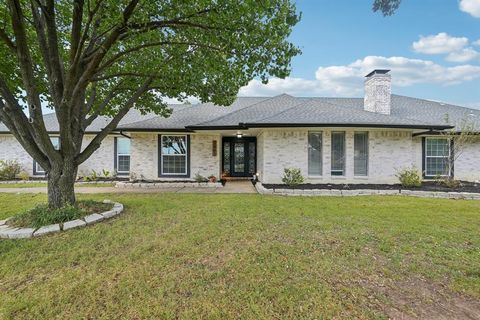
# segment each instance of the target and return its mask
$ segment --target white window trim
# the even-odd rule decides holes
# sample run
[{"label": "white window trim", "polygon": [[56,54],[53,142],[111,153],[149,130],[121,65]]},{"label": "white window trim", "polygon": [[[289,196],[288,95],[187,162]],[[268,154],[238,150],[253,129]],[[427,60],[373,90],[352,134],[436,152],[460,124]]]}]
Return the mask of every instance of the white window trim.
[{"label": "white window trim", "polygon": [[[121,171],[118,169],[120,165],[119,157],[122,156],[128,156],[130,161],[131,158],[130,154],[126,154],[118,153],[117,151],[117,173],[122,174],[128,174],[130,173],[130,169],[129,171]],[[130,166],[130,162],[129,163],[129,167]]]},{"label": "white window trim", "polygon": [[[167,134],[169,135],[161,135],[160,147],[161,165],[161,175],[164,176],[170,176],[187,175],[188,173],[188,142],[187,135],[171,134]],[[179,155],[181,154],[173,155],[163,154],[163,141],[164,137],[183,137],[185,142],[186,152],[185,154]],[[185,159],[185,171],[181,173],[178,172],[174,173],[164,173],[164,169],[163,158],[165,156],[173,156],[184,157]]]},{"label": "white window trim", "polygon": [[[448,167],[449,171],[447,174],[441,175],[429,175],[427,172],[428,167],[427,163],[427,159],[430,158],[447,158],[448,161],[451,161],[451,139],[447,138],[431,137],[425,137],[425,151],[424,149],[425,157],[425,177],[430,179],[438,176],[439,177],[450,177],[451,175],[451,166]],[[432,139],[440,139],[447,140],[448,144],[448,156],[428,156],[427,153],[427,141]]]},{"label": "white window trim", "polygon": [[[324,176],[324,171],[325,173],[324,166],[324,137],[325,135],[323,131],[308,131],[307,136],[307,177],[314,179],[322,179]],[[312,133],[320,133],[321,135],[321,158],[322,170],[322,174],[318,175],[308,174],[310,166],[309,165],[308,157],[309,149],[309,144],[308,140],[309,136]]]}]

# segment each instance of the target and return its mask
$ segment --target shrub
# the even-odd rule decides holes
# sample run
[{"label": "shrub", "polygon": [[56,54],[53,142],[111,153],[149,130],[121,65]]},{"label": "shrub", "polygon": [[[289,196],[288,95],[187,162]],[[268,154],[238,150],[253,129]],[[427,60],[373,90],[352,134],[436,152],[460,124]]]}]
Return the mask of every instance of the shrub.
[{"label": "shrub", "polygon": [[284,174],[282,178],[282,182],[289,186],[293,186],[298,185],[304,182],[304,178],[301,173],[301,170],[297,168],[285,168],[284,170]]},{"label": "shrub", "polygon": [[412,167],[410,168],[405,168],[398,172],[396,175],[400,182],[403,187],[420,187],[422,183],[422,180],[421,173],[416,167]]},{"label": "shrub", "polygon": [[30,178],[30,176],[28,172],[24,171],[23,171],[18,174],[18,178],[19,178],[24,181],[28,181]]},{"label": "shrub", "polygon": [[11,180],[15,179],[17,175],[21,172],[21,167],[19,163],[15,160],[0,160],[0,180]]},{"label": "shrub", "polygon": [[102,169],[102,174],[104,178],[109,178],[110,176],[110,171],[105,169]]},{"label": "shrub", "polygon": [[97,172],[94,170],[92,170],[91,174],[85,177],[85,180],[88,182],[95,181],[99,180],[99,176]]},{"label": "shrub", "polygon": [[453,189],[458,188],[462,186],[462,182],[451,177],[447,177],[437,176],[436,178],[435,176],[435,181],[438,185],[445,186],[445,187]]},{"label": "shrub", "polygon": [[203,182],[207,182],[208,180],[207,178],[203,176],[198,173],[197,172],[194,178],[195,181],[199,183]]}]

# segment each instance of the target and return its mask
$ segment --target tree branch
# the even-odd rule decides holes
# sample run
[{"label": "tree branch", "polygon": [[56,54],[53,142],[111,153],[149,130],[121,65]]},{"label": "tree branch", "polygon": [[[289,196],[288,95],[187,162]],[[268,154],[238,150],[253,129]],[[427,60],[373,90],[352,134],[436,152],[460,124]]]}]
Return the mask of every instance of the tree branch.
[{"label": "tree branch", "polygon": [[0,38],[11,50],[16,51],[16,47],[14,42],[10,38],[4,29],[0,28]]},{"label": "tree branch", "polygon": [[149,87],[153,80],[153,78],[149,78],[138,88],[132,96],[118,112],[113,118],[107,126],[101,130],[83,151],[76,157],[75,162],[78,166],[79,165],[89,158],[93,153],[93,152],[99,148],[103,140],[110,132],[116,128],[121,119],[125,116],[142,94],[149,90]]},{"label": "tree branch", "polygon": [[[12,20],[12,25],[16,40],[17,56],[19,63],[20,71],[27,96],[30,117],[32,121],[32,125],[37,130],[32,130],[33,137],[35,141],[44,152],[49,156],[54,157],[56,152],[51,142],[44,124],[40,98],[37,90],[32,60],[30,55],[24,22],[24,17],[22,12],[21,5],[18,0],[9,0],[9,8],[11,12]],[[0,85],[5,92],[8,89],[6,83],[2,80]],[[15,105],[7,100],[7,105]],[[2,92],[3,97],[7,99],[10,97],[5,97],[4,92]]]}]

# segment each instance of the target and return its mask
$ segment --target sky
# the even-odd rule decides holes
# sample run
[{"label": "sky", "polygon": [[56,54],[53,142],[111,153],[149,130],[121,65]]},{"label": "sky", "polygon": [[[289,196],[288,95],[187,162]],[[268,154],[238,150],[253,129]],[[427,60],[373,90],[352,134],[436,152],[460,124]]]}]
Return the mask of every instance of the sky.
[{"label": "sky", "polygon": [[301,48],[302,54],[293,59],[291,76],[286,79],[271,79],[268,85],[262,85],[258,80],[254,80],[240,90],[240,95],[259,96],[268,96],[284,93],[300,96],[328,96],[363,97],[363,77],[375,68],[391,69],[393,93],[398,94],[452,103],[480,109],[480,0],[403,0],[399,9],[393,16],[387,17],[372,11],[372,0],[296,0],[297,8],[302,14],[302,19],[294,28],[289,40]]}]

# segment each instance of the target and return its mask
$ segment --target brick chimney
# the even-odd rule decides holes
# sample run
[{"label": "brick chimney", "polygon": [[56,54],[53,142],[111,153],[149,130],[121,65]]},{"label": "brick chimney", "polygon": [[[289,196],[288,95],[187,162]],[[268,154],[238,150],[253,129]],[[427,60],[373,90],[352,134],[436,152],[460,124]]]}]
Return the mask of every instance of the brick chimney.
[{"label": "brick chimney", "polygon": [[389,115],[391,111],[391,77],[389,73],[390,70],[380,69],[376,69],[369,73],[366,77],[364,84],[365,88],[364,103],[364,110],[366,111],[380,113]]}]

